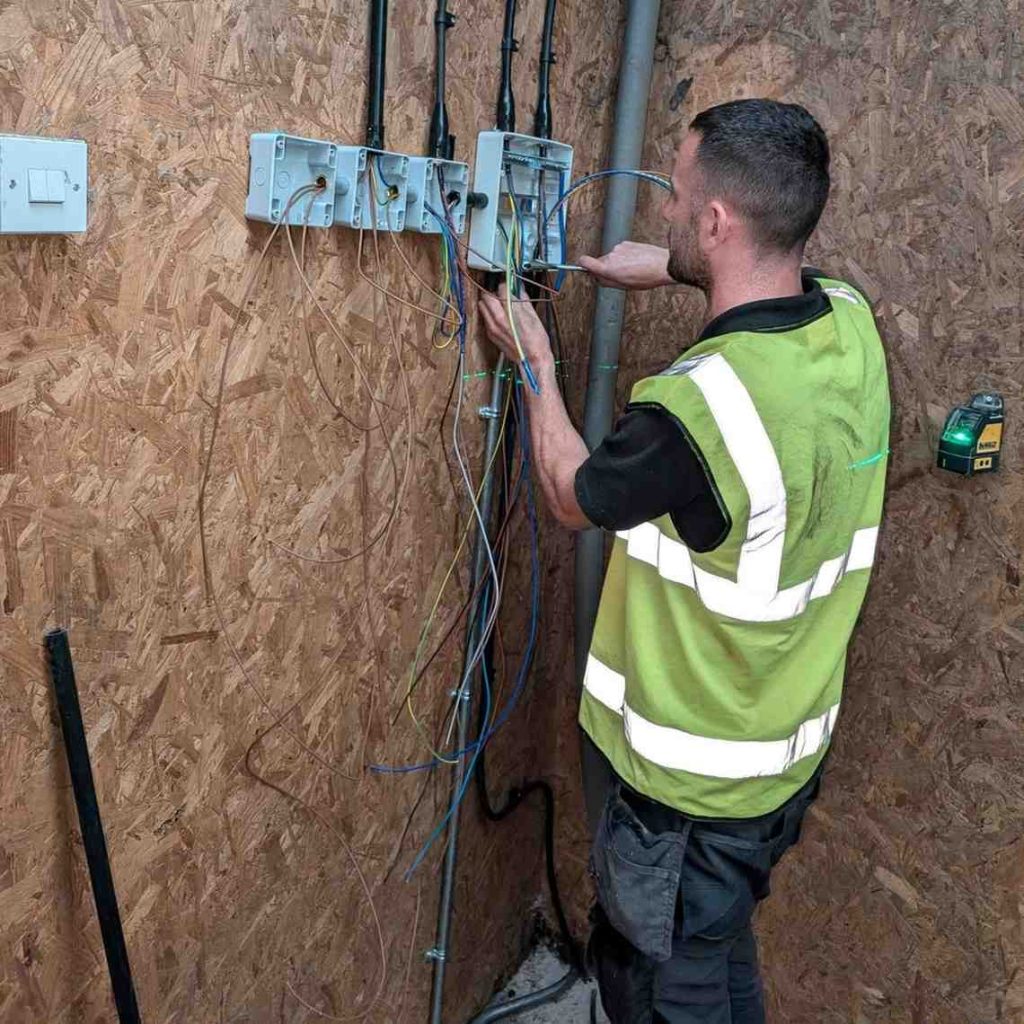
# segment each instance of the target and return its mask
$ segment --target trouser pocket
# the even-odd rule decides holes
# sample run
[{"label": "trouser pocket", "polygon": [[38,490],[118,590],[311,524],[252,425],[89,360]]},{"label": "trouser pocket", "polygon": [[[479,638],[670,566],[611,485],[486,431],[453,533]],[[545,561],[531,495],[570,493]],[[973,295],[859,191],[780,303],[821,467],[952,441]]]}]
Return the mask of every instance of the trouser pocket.
[{"label": "trouser pocket", "polygon": [[683,861],[690,825],[679,832],[651,833],[637,818],[615,790],[609,798],[599,823],[593,847],[591,860],[600,905],[614,929],[639,951],[657,961],[667,960],[671,955],[674,920]]}]

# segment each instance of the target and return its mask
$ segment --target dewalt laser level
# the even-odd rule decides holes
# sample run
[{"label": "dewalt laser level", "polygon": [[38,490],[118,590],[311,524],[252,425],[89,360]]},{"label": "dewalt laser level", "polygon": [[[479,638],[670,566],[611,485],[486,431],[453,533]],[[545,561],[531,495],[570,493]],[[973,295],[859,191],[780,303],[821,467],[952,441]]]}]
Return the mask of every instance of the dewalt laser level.
[{"label": "dewalt laser level", "polygon": [[969,405],[955,407],[947,417],[939,443],[937,465],[941,468],[967,476],[998,470],[1004,422],[1004,406],[1002,396],[995,393],[981,393],[973,396]]}]

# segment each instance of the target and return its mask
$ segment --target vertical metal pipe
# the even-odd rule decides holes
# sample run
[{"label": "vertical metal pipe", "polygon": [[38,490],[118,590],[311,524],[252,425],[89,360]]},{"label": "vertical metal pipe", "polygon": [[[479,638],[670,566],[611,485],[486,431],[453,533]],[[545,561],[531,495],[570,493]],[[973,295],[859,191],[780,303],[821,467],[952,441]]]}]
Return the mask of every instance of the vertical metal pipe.
[{"label": "vertical metal pipe", "polygon": [[[451,923],[457,855],[459,812],[457,807],[448,821],[435,944],[429,954],[434,961],[430,1024],[442,1024],[442,1016],[445,974]],[[485,478],[479,502],[480,516],[483,526],[478,525],[469,588],[470,594],[474,594],[488,572],[487,539],[493,503],[494,476],[489,473]],[[466,668],[480,639],[480,618],[472,612],[467,628],[466,645],[460,684],[464,682],[467,688],[464,698],[459,700],[457,711],[457,750],[466,750],[472,711],[472,690],[466,677]],[[504,401],[506,361],[502,355],[497,362],[491,393],[483,458],[484,467],[491,466],[500,438],[500,410]],[[453,801],[462,788],[466,770],[465,757],[459,757],[453,769],[451,793]]]},{"label": "vertical metal pipe", "polygon": [[384,98],[385,92],[387,15],[388,11],[387,0],[371,0],[370,27],[370,62],[369,66],[366,147],[373,149],[384,149]]},{"label": "vertical metal pipe", "polygon": [[[629,0],[627,19],[621,62],[609,167],[637,168],[642,155],[660,4],[660,0]],[[583,435],[589,449],[598,445],[612,426],[618,363],[626,294],[620,289],[598,287],[591,340]],[[577,537],[575,563],[575,662],[577,682],[581,688],[603,580],[604,554],[603,534],[597,530],[587,530]],[[630,235],[635,212],[637,181],[630,177],[618,176],[608,179],[601,252],[606,252]],[[588,819],[593,830],[607,791],[609,772],[607,764],[593,745],[584,741],[582,751],[583,783]]]},{"label": "vertical metal pipe", "polygon": [[67,634],[62,628],[46,632],[44,638],[66,753],[98,919],[117,1013],[120,1024],[139,1024],[140,1018],[96,793]]}]

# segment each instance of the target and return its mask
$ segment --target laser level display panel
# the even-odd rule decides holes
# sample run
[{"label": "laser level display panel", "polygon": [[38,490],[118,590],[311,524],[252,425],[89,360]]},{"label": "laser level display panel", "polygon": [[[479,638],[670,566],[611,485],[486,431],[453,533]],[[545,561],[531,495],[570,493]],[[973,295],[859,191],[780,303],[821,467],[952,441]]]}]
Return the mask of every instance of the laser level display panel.
[{"label": "laser level display panel", "polygon": [[428,157],[409,157],[408,192],[405,224],[408,230],[426,233],[439,233],[441,228],[431,210],[443,219],[444,209],[440,185],[444,183],[444,197],[457,234],[463,234],[465,227],[469,173],[468,164]]},{"label": "laser level display panel", "polygon": [[565,209],[551,217],[554,207],[569,185],[572,171],[572,147],[552,140],[498,131],[486,131],[478,135],[473,190],[487,196],[486,207],[473,209],[470,220],[469,265],[477,269],[496,271],[506,269],[508,241],[516,231],[521,238],[522,269],[565,263],[563,239]]},{"label": "laser level display panel", "polygon": [[[338,146],[338,169],[335,196],[335,224],[347,228],[399,232],[404,229],[407,215],[408,183],[410,159],[406,155],[364,147]],[[376,226],[372,221],[375,212]]]},{"label": "laser level display panel", "polygon": [[[332,143],[278,133],[255,133],[250,138],[249,188],[245,211],[247,218],[277,224],[288,209],[287,222],[297,227],[306,222],[309,226],[328,227],[334,223],[334,209],[338,147]],[[289,209],[289,202],[302,187],[322,185],[322,191],[297,196]]]}]

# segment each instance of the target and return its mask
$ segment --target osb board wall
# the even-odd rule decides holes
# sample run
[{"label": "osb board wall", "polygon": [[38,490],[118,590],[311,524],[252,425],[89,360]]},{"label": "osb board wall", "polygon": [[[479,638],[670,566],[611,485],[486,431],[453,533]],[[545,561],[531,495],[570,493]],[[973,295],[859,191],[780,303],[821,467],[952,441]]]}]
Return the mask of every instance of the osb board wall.
[{"label": "osb board wall", "polygon": [[[267,231],[244,221],[249,132],[276,129],[349,143],[362,140],[366,6],[356,2],[28,0],[0,5],[0,131],[76,136],[90,143],[91,226],[84,238],[0,240],[0,584],[4,608],[0,626],[0,1021],[112,1021],[113,1011],[39,641],[50,624],[69,626],[96,777],[144,1019],[169,1022],[292,1022],[349,1018],[367,1008],[380,979],[377,939],[354,863],[376,899],[389,966],[382,996],[365,1020],[425,1020],[440,849],[408,884],[402,874],[445,805],[445,776],[425,792],[421,778],[367,776],[366,762],[418,762],[426,753],[410,723],[396,716],[420,626],[456,545],[466,503],[453,498],[437,432],[455,355],[432,350],[430,322],[416,312],[394,305],[397,340],[411,395],[411,417],[382,307],[356,269],[356,238],[337,232],[313,236],[307,258],[314,289],[363,363],[381,402],[401,473],[412,458],[397,522],[368,558],[345,562],[384,526],[395,482],[381,432],[359,432],[334,413],[317,386],[306,345],[298,279],[281,237],[257,268]],[[540,884],[539,830],[500,835],[468,813],[459,885],[449,1020],[464,1020],[519,949]],[[556,124],[572,132],[582,170],[599,166],[617,63],[619,4],[562,4],[557,21]],[[432,91],[433,3],[392,4],[386,129],[392,148],[421,152]],[[452,2],[460,21],[450,36],[450,114],[465,157],[476,131],[492,123],[502,5]],[[364,389],[324,317],[309,319],[327,388],[351,420],[373,421]],[[528,703],[505,736],[497,771],[527,772],[550,744],[549,719]],[[210,439],[221,358],[237,321],[206,505],[212,601],[204,583],[195,509],[203,456]],[[542,2],[522,3],[517,88],[522,125],[532,112]],[[423,687],[420,712],[435,722],[460,664],[456,641]],[[433,308],[383,239],[388,286]],[[486,400],[488,380],[473,378],[466,399],[471,465],[478,465],[479,432],[472,412]],[[436,244],[402,238],[402,246],[426,280],[438,277]],[[276,791],[246,773],[246,748],[287,712],[251,760]],[[464,571],[441,606],[445,624],[465,598]],[[562,305],[567,328],[581,321],[582,289]],[[473,333],[471,367],[488,363]]]},{"label": "osb board wall", "polygon": [[[681,0],[664,6],[644,165],[665,170],[687,120],[709,104],[741,96],[764,95],[803,103],[820,118],[832,141],[834,187],[830,205],[809,256],[815,264],[858,283],[874,302],[888,351],[894,406],[890,487],[877,571],[851,656],[848,687],[825,791],[799,847],[783,865],[760,921],[772,1019],[800,1024],[951,1024],[1024,1020],[1024,940],[1020,903],[1024,880],[1024,739],[1020,701],[1024,676],[1024,613],[1019,592],[1023,521],[1021,184],[1024,149],[1019,7],[1017,2],[726,2],[710,5]],[[1007,400],[1009,432],[1001,474],[967,481],[932,468],[938,430],[947,409],[983,388],[999,388]],[[668,361],[699,329],[703,304],[692,295],[660,292],[631,299],[622,364],[622,400],[629,382]],[[560,833],[562,864],[582,919],[586,840],[569,810]],[[664,238],[654,203],[647,202],[635,237]],[[575,781],[575,739],[566,719],[561,755],[569,785]]]}]

